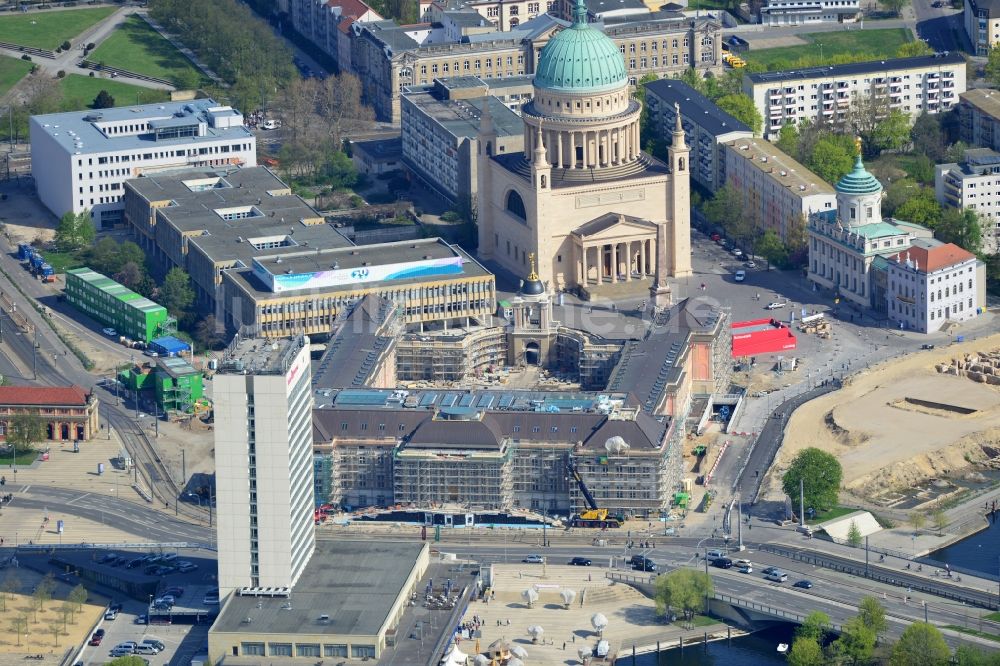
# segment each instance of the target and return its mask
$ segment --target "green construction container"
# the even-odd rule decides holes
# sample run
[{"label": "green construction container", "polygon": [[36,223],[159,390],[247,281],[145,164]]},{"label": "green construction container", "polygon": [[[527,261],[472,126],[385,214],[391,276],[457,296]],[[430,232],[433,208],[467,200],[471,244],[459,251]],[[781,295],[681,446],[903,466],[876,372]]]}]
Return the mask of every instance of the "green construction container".
[{"label": "green construction container", "polygon": [[204,397],[203,376],[201,371],[195,369],[186,361],[178,356],[158,359],[154,383],[157,404],[165,412],[173,411],[187,413],[193,410],[195,402]]},{"label": "green construction container", "polygon": [[135,341],[148,342],[155,338],[171,334],[176,331],[176,320],[170,316],[165,308],[103,275],[88,268],[66,270],[65,298],[70,304],[107,327],[114,328],[118,334]]}]

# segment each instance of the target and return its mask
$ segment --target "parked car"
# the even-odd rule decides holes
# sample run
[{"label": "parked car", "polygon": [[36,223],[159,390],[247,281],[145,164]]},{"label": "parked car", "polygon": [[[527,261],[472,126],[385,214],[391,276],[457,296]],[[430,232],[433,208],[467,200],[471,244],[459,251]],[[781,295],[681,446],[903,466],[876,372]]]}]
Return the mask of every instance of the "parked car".
[{"label": "parked car", "polygon": [[772,302],[767,305],[765,309],[770,310],[774,310],[782,308],[786,306],[786,303],[782,302]]},{"label": "parked car", "polygon": [[104,615],[104,619],[107,621],[112,621],[116,619],[118,614],[118,611],[108,609]]},{"label": "parked car", "polygon": [[101,330],[103,334],[109,337],[115,337],[118,335],[116,329],[110,327],[106,327]]},{"label": "parked car", "polygon": [[813,587],[813,583],[808,580],[799,580],[793,584],[793,587],[804,589],[810,589]]},{"label": "parked car", "polygon": [[209,593],[204,596],[203,601],[203,605],[219,605],[220,599],[218,593]]},{"label": "parked car", "polygon": [[184,593],[184,587],[174,586],[166,589],[165,591],[165,595],[169,595],[176,599],[182,597]]},{"label": "parked car", "polygon": [[177,566],[177,570],[182,573],[187,573],[196,570],[199,566],[195,564],[190,562],[180,562]]},{"label": "parked car", "polygon": [[534,563],[536,564],[544,562],[544,558],[541,555],[533,554],[529,555],[522,560],[525,563]]},{"label": "parked car", "polygon": [[137,642],[133,641],[127,641],[117,644],[112,650],[118,650],[120,649],[134,651],[135,647],[137,646]]},{"label": "parked car", "polygon": [[718,233],[711,233],[710,238],[713,242],[717,242],[721,239],[721,235]]},{"label": "parked car", "polygon": [[133,624],[140,625],[144,625],[148,624],[148,618],[146,614],[143,614],[136,617]]},{"label": "parked car", "polygon": [[750,269],[752,269],[756,268],[757,264],[756,265],[755,261],[749,259],[745,261],[745,266]]},{"label": "parked car", "polygon": [[150,645],[154,647],[157,651],[161,651],[165,649],[165,644],[158,639],[154,638],[146,638],[141,641],[140,645]]},{"label": "parked car", "polygon": [[743,253],[741,249],[739,248],[734,248],[732,251],[732,255],[736,258],[738,259],[742,257]]},{"label": "parked car", "polygon": [[576,566],[591,566],[592,562],[589,558],[581,557],[575,557],[570,560],[569,564]]},{"label": "parked car", "polygon": [[130,648],[114,647],[110,652],[110,657],[117,657],[126,656],[134,654],[134,648]]},{"label": "parked car", "polygon": [[96,631],[92,636],[88,644],[92,646],[100,646],[103,639],[103,634],[98,634]]}]

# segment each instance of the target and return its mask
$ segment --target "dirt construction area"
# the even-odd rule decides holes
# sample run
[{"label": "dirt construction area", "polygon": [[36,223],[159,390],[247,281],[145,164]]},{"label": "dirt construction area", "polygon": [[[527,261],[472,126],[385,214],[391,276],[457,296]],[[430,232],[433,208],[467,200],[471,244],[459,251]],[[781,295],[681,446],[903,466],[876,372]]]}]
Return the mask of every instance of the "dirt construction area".
[{"label": "dirt construction area", "polygon": [[843,488],[878,504],[893,492],[910,488],[925,481],[964,473],[974,467],[995,466],[1000,455],[1000,385],[989,383],[982,375],[960,371],[956,368],[975,367],[978,359],[995,357],[1000,349],[1000,334],[974,341],[913,353],[900,360],[887,362],[855,374],[845,381],[844,388],[803,405],[791,415],[779,453],[767,479],[767,497],[781,499],[780,479],[791,460],[802,448],[817,447],[836,455],[843,468]]}]

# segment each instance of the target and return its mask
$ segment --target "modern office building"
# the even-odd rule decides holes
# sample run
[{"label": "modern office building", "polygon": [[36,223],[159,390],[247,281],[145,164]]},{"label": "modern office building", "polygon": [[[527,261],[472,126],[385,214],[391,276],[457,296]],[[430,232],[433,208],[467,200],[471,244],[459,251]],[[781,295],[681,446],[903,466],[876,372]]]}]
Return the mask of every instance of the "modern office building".
[{"label": "modern office building", "polygon": [[124,187],[125,220],[136,241],[164,271],[177,267],[184,269],[190,276],[198,308],[223,320],[223,271],[249,267],[255,258],[299,252],[308,248],[334,248],[351,246],[349,241],[266,167],[182,170],[127,180]]},{"label": "modern office building", "polygon": [[97,396],[81,387],[73,385],[53,387],[33,386],[0,386],[0,441],[5,441],[13,419],[24,415],[38,417],[45,423],[45,440],[50,441],[90,441],[99,431],[99,401]]},{"label": "modern office building", "polygon": [[469,86],[453,79],[446,81],[436,80],[433,85],[410,87],[402,96],[402,117],[401,122],[403,158],[407,166],[426,184],[450,202],[473,201],[477,193],[477,156],[479,152],[478,137],[483,106],[489,104],[497,136],[495,149],[498,153],[519,152],[523,150],[523,123],[518,115],[512,111],[500,100],[492,96],[486,83],[476,77],[467,77]]},{"label": "modern office building", "polygon": [[726,182],[723,144],[738,139],[753,138],[752,129],[723,110],[706,97],[679,79],[660,79],[645,84],[646,92],[645,102],[647,107],[650,127],[654,128],[656,140],[667,142],[676,123],[676,108],[680,107],[682,126],[691,149],[691,179],[712,193]]},{"label": "modern office building", "polygon": [[642,152],[640,135],[641,104],[632,97],[625,57],[611,38],[585,21],[586,7],[578,0],[574,23],[547,43],[539,57],[533,99],[522,107],[524,151],[502,154],[496,148],[498,133],[488,115],[480,118],[478,206],[479,254],[519,276],[526,273],[532,256],[537,262],[537,273],[550,290],[570,289],[585,295],[631,287],[638,293],[648,289],[653,275],[657,275],[657,294],[668,294],[667,280],[690,275],[690,240],[689,149],[679,122],[672,132],[667,164]]},{"label": "modern office building", "polygon": [[959,103],[959,94],[966,91],[966,62],[961,53],[949,53],[783,71],[745,74],[742,88],[754,101],[764,120],[764,138],[775,139],[785,124],[822,118],[823,122],[838,124],[845,122],[853,100],[874,95],[883,101],[887,110],[899,110],[915,118],[922,113],[934,114],[951,109]]},{"label": "modern office building", "polygon": [[312,437],[312,398],[309,341],[305,336],[280,339],[245,338],[238,335],[226,350],[214,381],[215,444],[219,588],[222,597],[239,588],[290,588],[297,583],[315,548]]},{"label": "modern office building", "polygon": [[962,322],[973,318],[984,310],[984,272],[977,269],[981,264],[973,254],[951,243],[946,244],[934,239],[915,239],[908,249],[885,257],[887,276],[887,301],[888,317],[894,326],[923,333],[932,333],[940,329],[946,322]]},{"label": "modern office building", "polygon": [[861,4],[859,0],[766,0],[759,10],[760,24],[771,26],[806,26],[818,23],[855,23],[861,16]]},{"label": "modern office building", "polygon": [[995,0],[964,0],[963,22],[966,34],[974,48],[975,56],[988,56],[990,51],[1000,40],[1000,4]]},{"label": "modern office building", "polygon": [[204,166],[252,166],[256,164],[256,138],[244,124],[240,113],[211,99],[196,100],[31,116],[29,124],[35,186],[40,200],[57,218],[68,212],[80,213],[88,209],[99,228],[108,228],[122,223],[124,184],[126,180],[170,169]]},{"label": "modern office building", "polygon": [[809,169],[781,151],[773,143],[750,137],[727,142],[724,147],[726,183],[742,195],[745,203],[744,214],[763,231],[775,231],[783,241],[800,245],[805,238],[806,220],[810,214],[834,209],[836,201],[834,189]]},{"label": "modern office building", "polygon": [[977,148],[965,150],[964,161],[960,163],[938,164],[935,170],[935,189],[937,201],[942,205],[965,210],[972,210],[979,216],[982,241],[982,252],[992,254],[1000,250],[1000,153],[988,148]]},{"label": "modern office building", "polygon": [[1000,152],[1000,91],[982,88],[962,92],[958,109],[960,133],[961,140],[975,147],[988,148]]},{"label": "modern office building", "polygon": [[149,342],[153,339],[176,332],[177,322],[164,307],[136,293],[107,277],[88,268],[68,269],[65,274],[66,284],[64,292],[67,302],[105,326],[113,328],[118,334],[135,341]]}]

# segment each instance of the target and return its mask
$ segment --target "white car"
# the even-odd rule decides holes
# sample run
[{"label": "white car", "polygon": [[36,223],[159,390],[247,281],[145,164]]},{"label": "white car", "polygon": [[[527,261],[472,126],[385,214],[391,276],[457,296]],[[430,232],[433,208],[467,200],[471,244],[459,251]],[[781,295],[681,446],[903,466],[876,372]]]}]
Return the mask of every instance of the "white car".
[{"label": "white car", "polygon": [[752,567],[752,562],[746,559],[739,559],[734,563],[736,567],[740,568],[745,567]]},{"label": "white car", "polygon": [[772,302],[767,305],[765,309],[770,310],[774,310],[782,308],[786,306],[786,303],[782,302]]},{"label": "white car", "polygon": [[756,264],[754,260],[750,260],[746,262],[745,266],[750,269],[752,269],[756,268]]},{"label": "white car", "polygon": [[116,337],[117,333],[116,329],[109,327],[101,329],[103,334],[109,337]]},{"label": "white car", "polygon": [[732,255],[737,258],[742,258],[743,254],[742,250],[738,248],[734,248],[732,251]]},{"label": "white car", "polygon": [[533,563],[538,564],[544,562],[544,558],[540,555],[529,555],[523,559],[523,563]]},{"label": "white car", "polygon": [[746,272],[743,270],[739,270],[735,272],[734,280],[738,282],[743,282],[746,278]]}]

